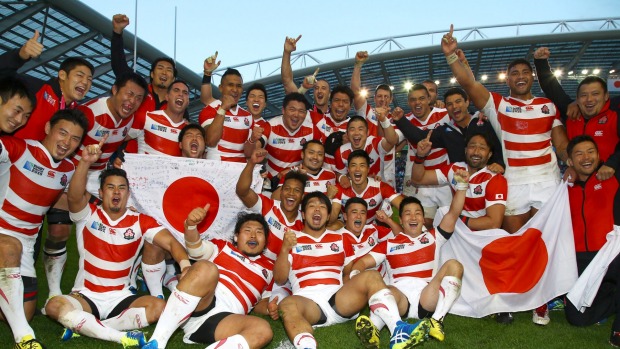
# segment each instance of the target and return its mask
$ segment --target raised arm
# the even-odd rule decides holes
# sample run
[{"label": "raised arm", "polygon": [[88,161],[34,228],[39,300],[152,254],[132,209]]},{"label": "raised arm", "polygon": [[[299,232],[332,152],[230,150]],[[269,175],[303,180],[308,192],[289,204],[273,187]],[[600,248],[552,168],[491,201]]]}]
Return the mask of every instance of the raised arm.
[{"label": "raised arm", "polygon": [[361,95],[361,70],[362,66],[368,58],[369,56],[367,51],[360,51],[356,53],[354,66],[351,79],[350,86],[353,91],[355,96],[353,101],[355,110],[360,109],[366,102],[366,97]]},{"label": "raised arm", "polygon": [[291,250],[297,243],[295,232],[291,230],[287,230],[284,234],[281,249],[276,259],[274,266],[274,282],[279,285],[283,285],[288,279],[289,274],[291,266],[288,258]]},{"label": "raised arm", "polygon": [[549,64],[550,50],[546,47],[539,47],[534,53],[534,62],[539,84],[545,95],[548,98],[554,103],[560,112],[563,120],[566,120],[567,114],[566,116],[568,105],[574,101],[564,90],[555,76],[552,72]]},{"label": "raised arm", "polygon": [[206,126],[206,142],[207,146],[212,148],[217,146],[221,139],[223,132],[223,127],[225,119],[226,111],[227,111],[234,106],[235,102],[233,97],[229,95],[221,95],[221,104],[216,113],[215,117],[210,125]]},{"label": "raised arm", "polygon": [[[380,125],[383,131],[383,138],[382,145],[385,151],[390,151],[394,145],[398,145],[399,137],[391,123],[388,118],[388,116],[390,109],[386,107],[381,107],[376,109],[376,115]],[[394,111],[393,115],[399,115],[402,119],[402,115],[404,115],[404,111],[398,106]]]},{"label": "raised arm", "polygon": [[105,135],[98,144],[87,145],[82,151],[80,159],[70,183],[67,193],[69,211],[75,213],[79,212],[87,206],[90,195],[86,190],[87,177],[90,166],[98,160],[102,153],[101,149],[109,136]]},{"label": "raised arm", "polygon": [[[39,41],[39,33],[36,29],[33,35],[29,40],[28,39],[20,49],[9,50],[0,56],[0,76],[13,76],[18,75],[17,70],[25,64],[29,60],[40,56],[44,47]],[[28,89],[34,94],[45,84],[45,80],[39,79],[25,74],[23,75],[19,75],[20,79],[26,84]]]},{"label": "raised arm", "polygon": [[435,170],[426,170],[424,164],[425,158],[430,152],[432,147],[432,143],[430,140],[432,133],[432,129],[427,135],[427,137],[418,142],[417,147],[416,154],[412,168],[411,179],[414,183],[421,185],[437,185],[438,181],[437,176]]},{"label": "raised arm", "polygon": [[113,16],[112,22],[113,28],[113,33],[111,41],[111,65],[114,75],[118,77],[124,74],[132,71],[127,62],[124,51],[123,39],[122,35],[124,28],[129,25],[129,18],[123,14],[117,14]]},{"label": "raised arm", "polygon": [[203,104],[208,105],[214,101],[211,82],[213,72],[219,67],[221,61],[217,61],[218,52],[216,50],[215,54],[205,59],[203,67],[203,76],[201,88],[201,94],[200,99]]},{"label": "raised arm", "polygon": [[261,148],[255,149],[251,157],[249,157],[246,165],[240,175],[236,188],[236,193],[245,206],[249,208],[254,206],[258,200],[258,194],[251,189],[253,175],[253,171],[256,165],[261,163],[267,155],[267,151]]},{"label": "raised arm", "polygon": [[302,36],[303,35],[299,35],[296,39],[292,38],[286,37],[284,45],[284,50],[282,58],[281,67],[281,76],[283,87],[284,85],[285,94],[293,93],[294,92],[298,92],[298,89],[293,80],[293,73],[291,65],[291,53],[296,50],[296,45]]},{"label": "raised arm", "polygon": [[467,93],[477,109],[483,109],[489,98],[489,92],[480,82],[476,81],[472,72],[468,65],[463,63],[466,59],[463,51],[458,49],[456,38],[453,37],[453,25],[451,25],[450,32],[444,35],[441,42],[441,47],[443,52],[446,57],[447,62],[453,74],[459,83]]}]

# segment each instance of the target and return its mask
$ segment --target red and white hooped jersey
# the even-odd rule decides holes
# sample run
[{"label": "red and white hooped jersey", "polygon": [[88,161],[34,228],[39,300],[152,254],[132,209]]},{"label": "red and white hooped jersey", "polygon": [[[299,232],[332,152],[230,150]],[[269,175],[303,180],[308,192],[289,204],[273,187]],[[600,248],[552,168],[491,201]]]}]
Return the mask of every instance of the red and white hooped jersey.
[{"label": "red and white hooped jersey", "polygon": [[559,180],[559,170],[556,156],[551,144],[551,132],[554,127],[562,126],[558,112],[554,104],[548,98],[536,97],[526,101],[510,97],[504,97],[496,93],[490,93],[489,99],[482,111],[487,117],[501,142],[506,168],[504,175],[511,185],[515,185]]},{"label": "red and white hooped jersey", "polygon": [[138,153],[143,154],[181,156],[181,152],[178,138],[181,131],[189,122],[183,118],[179,123],[172,122],[164,110],[155,110],[157,111],[147,112],[141,115],[136,113],[132,127],[129,131],[129,137],[137,139],[138,145]]},{"label": "red and white hooped jersey", "polygon": [[[396,186],[396,172],[395,161],[396,147],[393,147],[391,151],[387,152],[382,159],[382,179],[389,184],[394,187]],[[375,113],[375,109],[365,102],[363,106],[355,112],[359,115],[365,117],[368,123],[368,136],[379,136],[378,132],[380,127]],[[393,115],[388,114],[387,118],[391,121]],[[391,123],[393,128],[397,131],[397,128],[392,121]]]},{"label": "red and white hooped jersey", "polygon": [[230,242],[218,239],[214,239],[210,241],[215,245],[215,250],[209,259],[212,262],[218,267],[219,273],[219,281],[217,287],[224,287],[235,296],[235,298],[244,309],[246,315],[256,305],[261,298],[261,294],[270,286],[273,280],[273,262],[263,255],[252,257],[246,256],[236,247]]},{"label": "red and white hooped jersey", "polygon": [[306,119],[310,119],[312,122],[319,130],[322,134],[322,138],[319,140],[323,141],[333,133],[341,131],[346,133],[349,119],[348,117],[341,121],[337,121],[333,119],[330,113],[324,114],[312,111],[308,111]]},{"label": "red and white hooped jersey", "polygon": [[260,127],[264,129],[267,127],[268,121],[263,118],[264,117],[260,117],[258,118],[254,118],[254,125]]},{"label": "red and white hooped jersey", "polygon": [[[304,192],[309,193],[317,191],[327,194],[327,184],[336,185],[336,175],[333,171],[323,168],[321,168],[317,174],[313,174],[307,173],[308,179]],[[285,181],[285,176],[281,176],[278,186],[282,186]]]},{"label": "red and white hooped jersey", "polygon": [[73,157],[72,160],[76,166],[79,162],[82,150],[89,145],[98,144],[105,135],[109,136],[101,149],[102,153],[99,159],[91,165],[90,170],[102,170],[106,168],[106,164],[112,155],[124,141],[133,123],[133,115],[117,122],[112,115],[112,113],[109,109],[107,103],[108,97],[103,97],[79,106],[78,107],[86,116],[88,120],[88,130],[85,134],[82,144]]},{"label": "red and white hooped jersey", "polygon": [[321,135],[319,131],[309,118],[305,118],[301,125],[296,131],[291,132],[284,126],[282,116],[278,116],[270,120],[263,134],[263,139],[265,143],[264,148],[268,152],[267,159],[267,170],[270,178],[274,177],[280,172],[287,168],[300,164],[303,145],[307,142],[314,139],[320,139]]},{"label": "red and white hooped jersey", "polygon": [[[381,226],[377,226],[373,224],[368,224],[364,226],[363,230],[359,236],[355,236],[355,234],[343,227],[339,231],[343,236],[345,244],[350,244],[354,251],[354,259],[356,260],[362,257],[371,251],[371,249],[380,243],[394,237],[394,236],[390,228]],[[386,273],[385,263],[382,263],[375,269],[384,277]]]},{"label": "red and white hooped jersey", "polygon": [[341,204],[341,209],[344,213],[344,208],[348,199],[354,197],[358,197],[363,199],[368,203],[367,216],[367,223],[372,223],[375,219],[376,213],[381,207],[383,200],[388,200],[386,201],[391,202],[400,195],[388,184],[369,177],[367,186],[362,193],[356,193],[353,189],[353,185],[346,189],[337,184],[338,190],[338,194],[334,197],[333,201],[337,203]]},{"label": "red and white hooped jersey", "polygon": [[[421,121],[411,113],[405,115],[412,125],[421,129],[422,130],[431,130],[436,128],[443,124],[450,122],[450,118],[446,110],[446,109],[433,108],[425,121]],[[427,156],[424,162],[425,169],[436,169],[445,164],[449,164],[449,160],[446,148],[432,148],[430,152]],[[412,163],[417,151],[417,144],[408,143],[408,161]],[[399,137],[399,143],[406,139],[400,130],[396,130]]]},{"label": "red and white hooped jersey", "polygon": [[289,251],[288,260],[291,266],[289,274],[289,279],[292,289],[294,295],[301,289],[319,285],[342,285],[342,272],[345,266],[353,260],[354,256],[354,252],[352,246],[344,243],[344,239],[342,233],[326,230],[320,237],[315,238],[303,232],[298,232],[297,237],[297,244]]},{"label": "red and white hooped jersey", "polygon": [[[469,187],[467,191],[462,214],[467,217],[474,218],[485,216],[487,207],[497,204],[506,205],[507,191],[508,191],[506,179],[501,174],[492,172],[485,167],[469,177]],[[454,178],[454,172],[458,169],[468,170],[468,165],[462,162],[452,164],[443,166],[439,169],[435,170],[437,178],[439,184],[450,184],[453,194],[456,190],[456,182]]]},{"label": "red and white hooped jersey", "polygon": [[[375,109],[366,101],[362,107],[356,110],[356,114],[362,116],[366,119],[368,126],[368,136],[374,136],[378,137],[379,122],[376,116]],[[391,119],[391,115],[392,114],[388,115],[388,119]]]},{"label": "red and white hooped jersey", "polygon": [[438,254],[442,245],[447,241],[442,235],[437,233],[435,228],[429,232],[425,228],[422,234],[414,238],[402,233],[379,244],[368,253],[375,259],[377,265],[385,261],[390,279],[393,284],[397,284],[400,279],[412,277],[419,278],[429,282],[432,278],[438,267]]},{"label": "red and white hooped jersey", "polygon": [[[379,175],[383,178],[384,165],[383,160],[388,153],[381,144],[383,139],[382,137],[368,136],[365,144],[363,148],[370,158],[369,176]],[[334,155],[334,171],[340,174],[344,174],[348,173],[348,158],[352,151],[352,145],[350,142],[340,146]]]},{"label": "red and white hooped jersey", "polygon": [[130,274],[135,261],[141,251],[144,241],[152,243],[156,234],[165,228],[153,218],[147,215],[127,210],[124,215],[115,221],[111,220],[102,208],[89,203],[82,211],[76,213],[70,212],[71,219],[76,223],[76,236],[80,258],[78,272],[74,286],[72,291],[77,292],[83,289],[98,293],[127,289],[130,284]]},{"label": "red and white hooped jersey", "polygon": [[263,253],[266,257],[274,261],[275,261],[282,245],[282,240],[285,232],[289,230],[300,231],[303,227],[301,212],[299,212],[294,222],[289,222],[280,207],[280,201],[273,200],[259,193],[257,203],[249,209],[254,212],[261,213],[264,217],[268,224],[270,229],[266,247]]},{"label": "red and white hooped jersey", "polygon": [[36,236],[42,224],[45,214],[65,189],[73,175],[75,167],[71,161],[67,160],[56,162],[48,151],[40,142],[31,140],[24,140],[7,135],[0,137],[0,228],[32,237]]},{"label": "red and white hooped jersey", "polygon": [[[253,127],[253,116],[246,110],[238,105],[226,111],[221,138],[216,147],[207,149],[207,159],[211,159],[234,162],[246,162],[245,156],[243,150],[245,142],[249,139],[251,131]],[[221,104],[221,100],[215,100],[203,109],[199,115],[199,121],[202,127],[210,126],[213,121]]]}]

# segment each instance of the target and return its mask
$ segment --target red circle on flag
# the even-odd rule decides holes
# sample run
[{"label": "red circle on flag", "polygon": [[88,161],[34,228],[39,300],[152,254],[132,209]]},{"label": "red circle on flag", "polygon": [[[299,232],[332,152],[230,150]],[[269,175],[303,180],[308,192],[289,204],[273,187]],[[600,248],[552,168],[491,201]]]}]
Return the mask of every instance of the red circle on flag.
[{"label": "red circle on flag", "polygon": [[620,88],[620,80],[617,80],[613,82],[613,86],[616,88]]},{"label": "red circle on flag", "polygon": [[162,206],[164,215],[169,223],[178,231],[184,232],[184,222],[191,211],[197,207],[203,207],[209,202],[210,207],[206,218],[198,225],[197,230],[201,233],[205,232],[211,225],[215,219],[219,210],[219,195],[212,185],[207,181],[197,177],[184,177],[173,182],[164,193]]},{"label": "red circle on flag", "polygon": [[520,236],[509,236],[497,239],[483,248],[481,258],[479,263],[485,284],[490,294],[503,293],[525,293],[532,289],[538,282],[542,276],[548,263],[548,254],[545,243],[542,238],[542,232],[534,228],[529,228]]}]

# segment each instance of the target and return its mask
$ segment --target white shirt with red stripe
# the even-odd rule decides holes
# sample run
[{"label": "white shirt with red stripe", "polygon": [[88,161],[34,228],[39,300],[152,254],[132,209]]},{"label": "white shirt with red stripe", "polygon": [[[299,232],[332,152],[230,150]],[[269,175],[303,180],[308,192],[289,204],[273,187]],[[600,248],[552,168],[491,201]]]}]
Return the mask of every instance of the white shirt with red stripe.
[{"label": "white shirt with red stripe", "polygon": [[429,233],[425,227],[423,233],[417,237],[413,238],[408,235],[401,233],[379,244],[368,253],[375,259],[377,265],[385,261],[388,274],[392,283],[397,285],[400,280],[412,277],[419,278],[425,281],[429,282],[437,270],[439,260],[438,255],[441,247],[447,240],[433,228]]},{"label": "white shirt with red stripe", "polygon": [[343,121],[338,121],[334,120],[330,113],[325,114],[321,114],[317,112],[312,111],[308,111],[307,120],[309,115],[310,119],[317,127],[322,134],[322,140],[326,139],[330,135],[335,132],[341,131],[346,133],[349,118],[347,116]]},{"label": "white shirt with red stripe", "polygon": [[301,212],[299,212],[296,218],[293,222],[289,222],[280,207],[280,201],[273,200],[259,193],[257,202],[250,210],[257,213],[261,213],[264,217],[268,224],[270,229],[266,247],[263,253],[268,258],[275,261],[282,245],[282,240],[285,232],[289,230],[300,231],[303,227]]},{"label": "white shirt with red stripe", "polygon": [[[372,136],[379,136],[378,131],[379,127],[379,123],[376,115],[375,110],[366,100],[360,109],[356,109],[356,114],[362,116],[366,119],[368,126],[368,134]],[[388,119],[392,118],[389,114]]]},{"label": "white shirt with red stripe", "polygon": [[288,260],[291,266],[289,274],[289,278],[292,288],[293,294],[297,294],[301,289],[307,289],[317,286],[342,286],[342,272],[345,266],[353,260],[354,256],[354,252],[351,245],[344,243],[344,239],[342,233],[326,230],[320,237],[315,238],[303,232],[298,232],[297,237],[297,244],[293,246],[288,256]]},{"label": "white shirt with red stripe", "polygon": [[85,134],[82,144],[73,157],[72,160],[76,166],[81,158],[81,152],[86,146],[99,143],[106,134],[108,138],[101,149],[102,153],[99,159],[91,165],[90,170],[101,170],[105,169],[108,160],[123,142],[133,124],[133,115],[117,122],[112,115],[112,113],[109,109],[107,103],[108,97],[103,97],[79,106],[78,107],[86,116],[88,120],[88,130]]},{"label": "white shirt with red stripe", "polygon": [[[237,162],[246,162],[245,156],[243,150],[245,142],[249,139],[253,125],[253,116],[246,110],[238,105],[226,111],[221,138],[216,147],[211,148],[207,148],[207,159]],[[203,109],[199,115],[199,121],[202,127],[210,126],[217,115],[217,111],[221,104],[221,100],[215,100]]]},{"label": "white shirt with red stripe", "polygon": [[[373,224],[366,224],[358,237],[356,235],[343,227],[339,231],[344,237],[345,244],[350,244],[354,251],[354,259],[358,259],[362,257],[372,250],[377,245],[381,242],[385,241],[390,238],[393,238],[394,236],[390,228],[381,226],[377,226]],[[375,268],[384,278],[386,274],[386,270],[385,263],[381,263],[378,267]]]},{"label": "white shirt with red stripe", "polygon": [[506,165],[505,176],[511,185],[516,185],[559,180],[559,171],[556,155],[552,148],[551,133],[554,127],[562,126],[558,112],[554,104],[548,98],[536,97],[526,101],[510,97],[504,97],[496,93],[490,93],[489,99],[482,111],[486,116],[500,139]]},{"label": "white shirt with red stripe", "polygon": [[135,115],[134,121],[132,127],[129,131],[129,137],[137,139],[138,145],[138,153],[143,154],[181,156],[181,152],[178,139],[180,131],[189,123],[184,119],[176,123],[171,120],[163,109],[155,111]]},{"label": "white shirt with red stripe", "polygon": [[[424,130],[431,130],[451,121],[446,109],[433,108],[426,120],[422,121],[420,120],[411,113],[407,114],[405,117],[409,120],[412,125]],[[425,169],[436,169],[449,162],[446,148],[432,148],[430,152],[427,156],[424,162]],[[413,144],[409,141],[408,153],[408,157],[407,157],[409,164],[412,163],[417,151],[417,144]],[[400,130],[396,130],[399,137],[399,143],[406,139]]]},{"label": "white shirt with red stripe", "polygon": [[[499,173],[494,173],[485,167],[470,176],[469,181],[469,187],[466,194],[462,215],[467,217],[474,218],[482,217],[486,215],[486,209],[491,206],[498,204],[506,206],[506,201],[508,188],[506,179]],[[454,172],[459,169],[468,170],[468,165],[462,162],[452,164],[443,166],[442,168],[435,170],[439,184],[450,184],[453,194],[456,190],[456,181],[454,178]]]},{"label": "white shirt with red stripe", "polygon": [[341,209],[344,213],[344,208],[348,199],[354,197],[358,197],[364,199],[367,203],[368,207],[367,212],[367,223],[372,223],[375,219],[376,213],[381,207],[383,200],[387,200],[390,203],[400,195],[388,184],[369,177],[367,187],[360,193],[356,193],[352,186],[346,189],[337,184],[338,190],[338,194],[334,197],[333,201],[337,203],[341,204]]},{"label": "white shirt with red stripe", "polygon": [[[396,186],[396,165],[395,161],[396,151],[396,147],[393,147],[390,151],[385,154],[382,159],[383,172],[382,179],[389,184],[394,187]],[[375,109],[366,101],[362,107],[356,111],[357,115],[364,116],[368,123],[368,134],[371,136],[379,136],[378,132],[380,127],[375,113]],[[387,117],[391,122],[392,115],[389,113]],[[397,128],[392,121],[392,126],[396,131]]]},{"label": "white shirt with red stripe", "polygon": [[141,251],[144,241],[152,243],[156,234],[164,229],[159,222],[150,216],[127,210],[123,216],[116,220],[112,220],[101,207],[90,203],[80,212],[71,212],[70,217],[76,224],[76,234],[78,250],[80,255],[78,272],[74,286],[73,291],[78,292],[84,289],[97,293],[128,289],[130,284],[130,274],[135,261]]},{"label": "white shirt with red stripe", "polygon": [[[225,292],[219,292],[216,289],[216,293],[229,295],[237,301],[243,311],[235,311],[235,313],[242,315],[249,313],[261,298],[261,294],[270,286],[273,280],[273,262],[263,255],[251,257],[245,255],[236,247],[230,242],[218,239],[210,240],[215,247],[214,251],[209,260],[217,266],[219,271],[219,280],[216,287],[225,289]],[[230,309],[231,312],[236,309]]]},{"label": "white shirt with red stripe", "polygon": [[314,139],[320,139],[321,135],[319,131],[309,118],[305,118],[300,127],[296,131],[291,132],[285,127],[281,115],[268,121],[268,127],[264,130],[263,137],[265,144],[264,149],[268,151],[267,160],[267,170],[270,178],[274,177],[280,172],[287,168],[300,164],[303,145],[307,142]]},{"label": "white shirt with red stripe", "polygon": [[[383,160],[388,153],[381,144],[383,139],[382,137],[368,136],[364,145],[363,150],[369,155],[370,159],[369,176],[379,175],[384,179],[384,164]],[[340,174],[348,174],[348,157],[353,152],[352,143],[349,142],[340,146],[334,155],[334,171]]]},{"label": "white shirt with red stripe", "polygon": [[[323,168],[321,168],[317,174],[311,174],[306,171],[308,178],[304,192],[309,193],[317,191],[327,194],[327,184],[336,185],[336,175],[333,171]],[[281,176],[278,186],[282,186],[285,181],[285,176]]]},{"label": "white shirt with red stripe", "polygon": [[46,148],[38,141],[20,139],[10,136],[1,136],[0,141],[0,229],[22,234],[35,239],[44,219],[44,215],[65,189],[73,174],[75,167],[71,161],[67,160],[56,162]]}]

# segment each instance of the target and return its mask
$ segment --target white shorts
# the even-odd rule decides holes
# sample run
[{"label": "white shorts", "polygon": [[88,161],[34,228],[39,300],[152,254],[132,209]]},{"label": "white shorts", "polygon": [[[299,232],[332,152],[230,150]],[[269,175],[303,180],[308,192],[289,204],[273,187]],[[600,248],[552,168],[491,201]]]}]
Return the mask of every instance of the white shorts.
[{"label": "white shorts", "polygon": [[545,202],[552,196],[561,180],[557,180],[535,183],[512,185],[508,184],[508,190],[505,215],[510,216],[523,214],[529,212],[531,208],[540,209]]},{"label": "white shorts", "polygon": [[332,307],[329,302],[329,301],[342,286],[340,285],[319,285],[317,286],[307,287],[294,294],[296,296],[301,296],[309,299],[316,303],[326,318],[325,322],[317,325],[313,325],[313,328],[323,327],[341,323],[357,318],[359,314],[355,314],[348,318],[340,316]]},{"label": "white shorts", "polygon": [[392,285],[400,291],[407,297],[409,304],[409,310],[407,315],[406,313],[406,318],[412,318],[419,319],[418,309],[420,302],[420,297],[423,290],[429,283],[419,278],[408,277],[400,280],[396,283]]},{"label": "white shorts", "polygon": [[87,289],[83,289],[77,292],[72,292],[72,294],[77,293],[87,298],[95,305],[99,314],[99,319],[103,320],[107,319],[110,313],[124,300],[129,297],[134,296],[132,292],[127,289],[120,290],[116,291],[112,291],[101,293],[93,292]]},{"label": "white shorts", "polygon": [[1,228],[0,229],[0,234],[1,234],[13,237],[19,240],[22,246],[22,252],[20,262],[20,272],[22,276],[36,278],[36,272],[34,264],[35,263],[34,258],[34,247],[36,242],[37,234],[30,236],[20,233],[18,233]]}]

